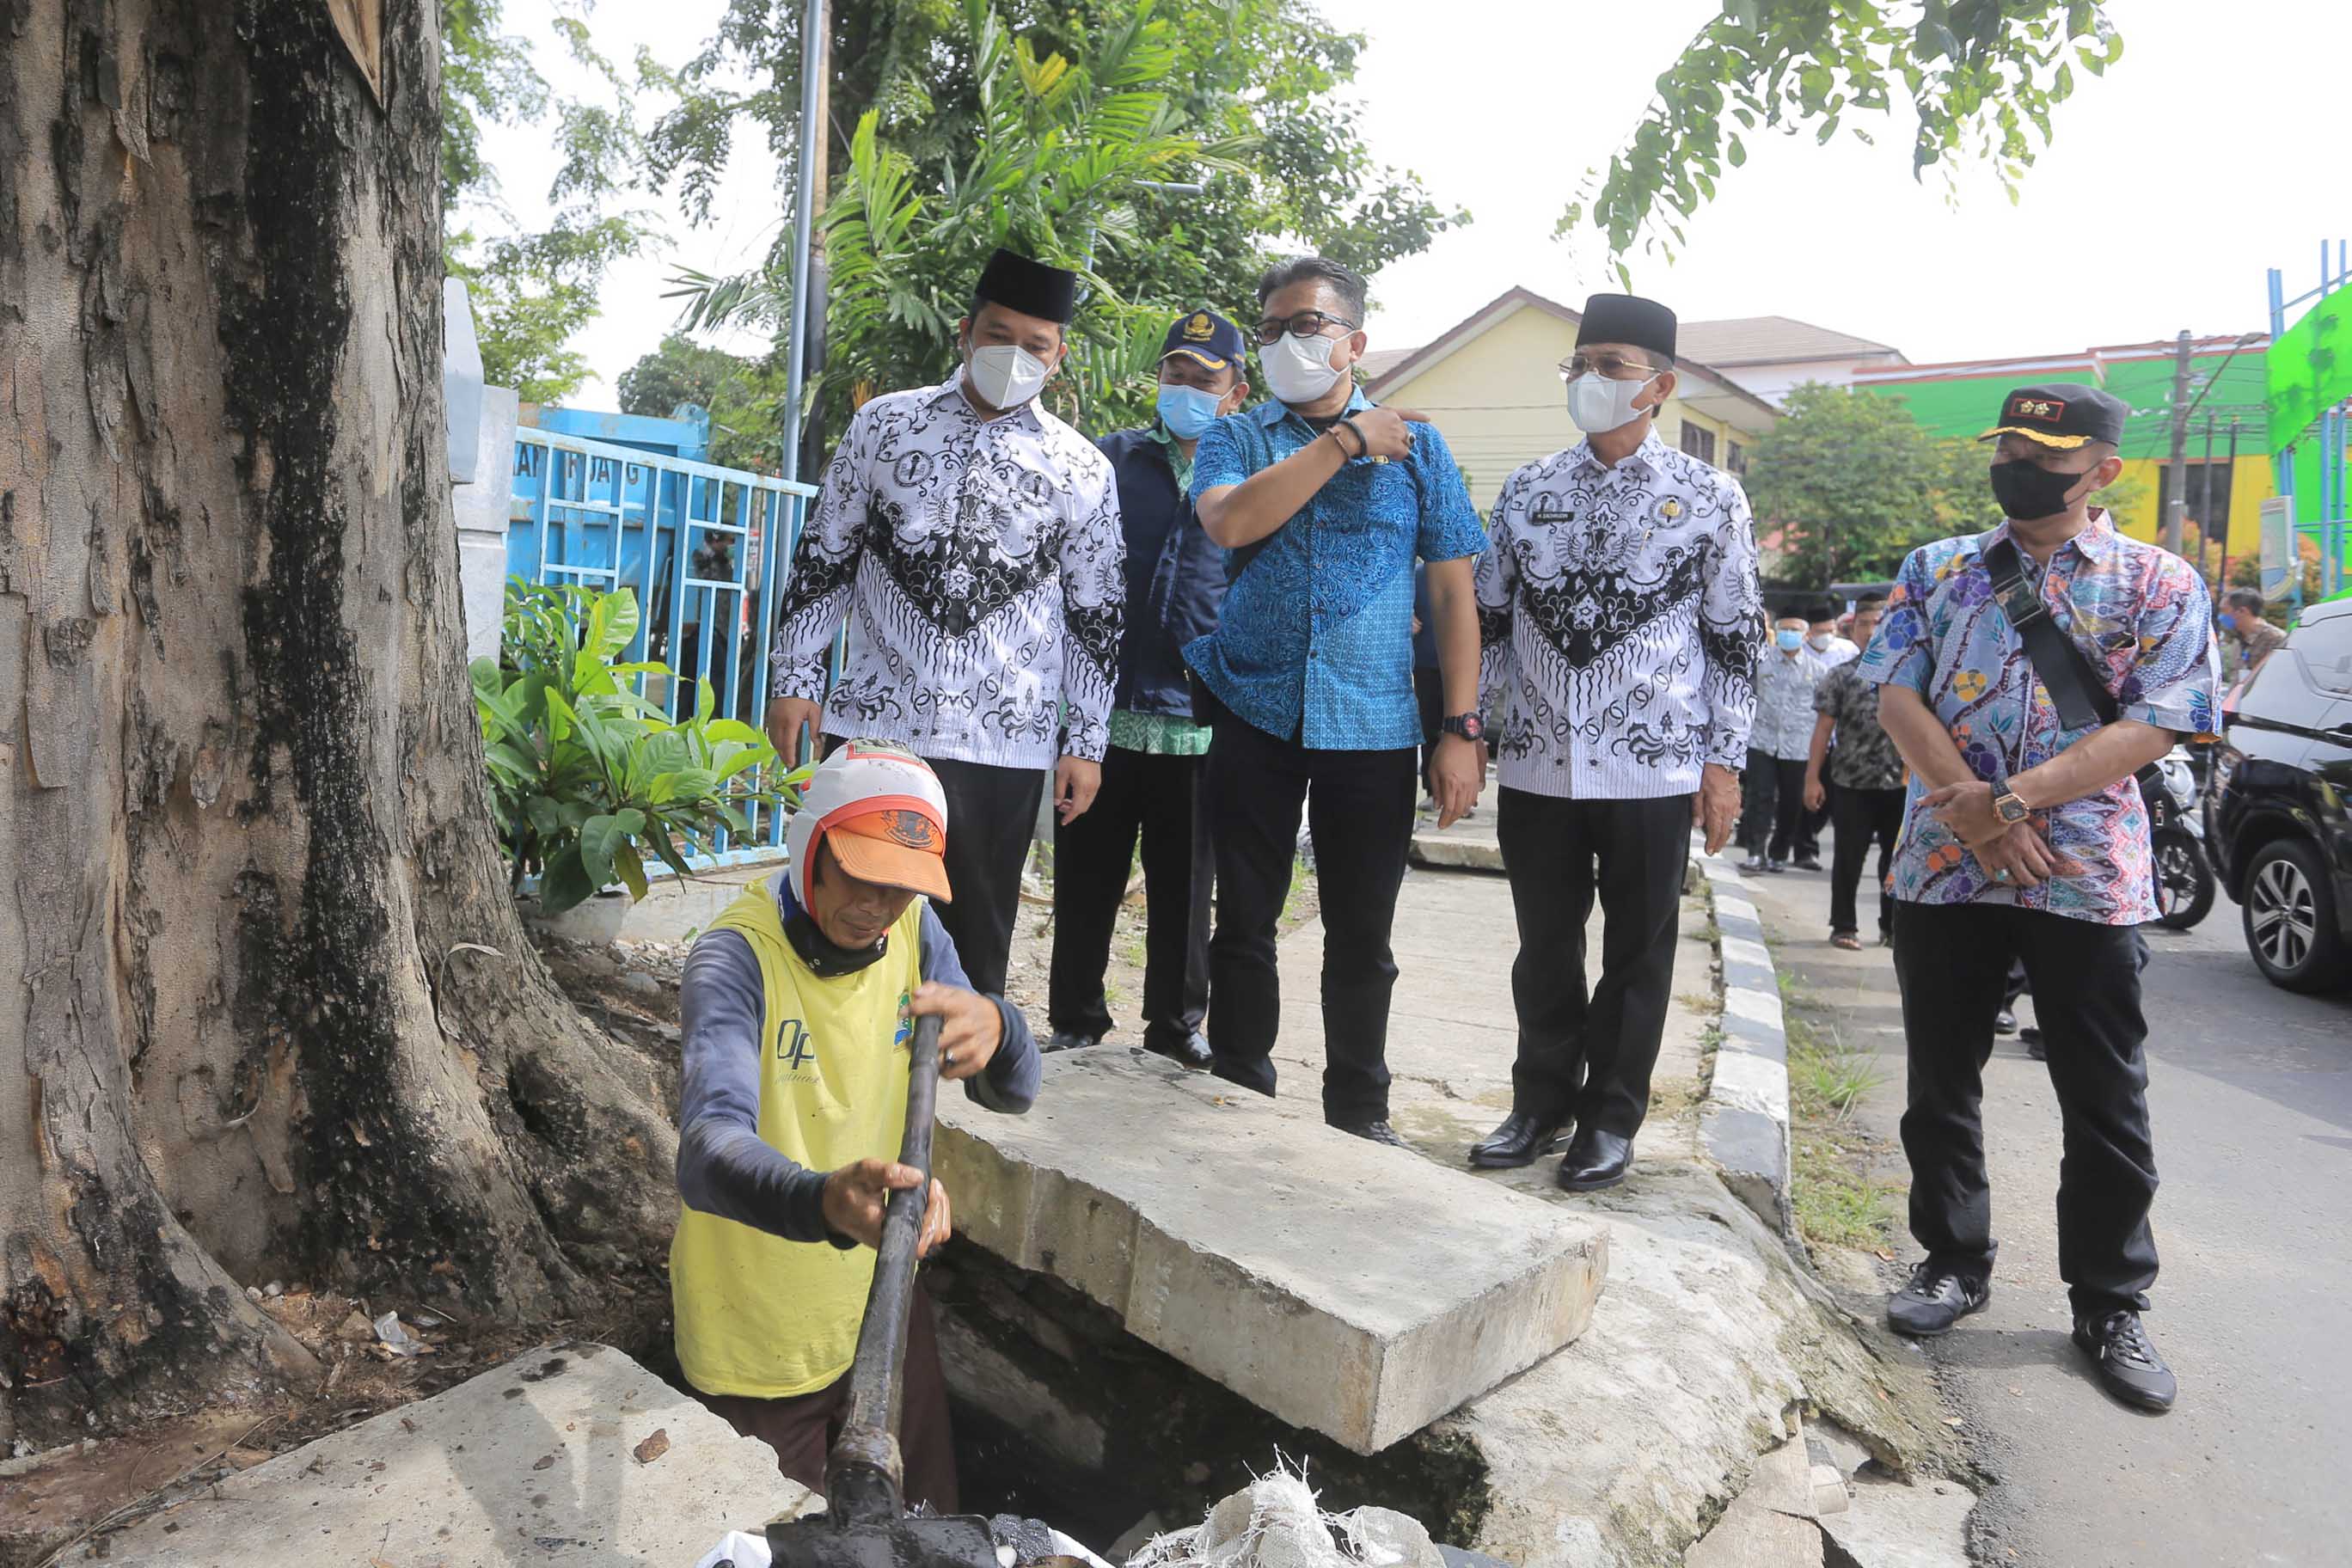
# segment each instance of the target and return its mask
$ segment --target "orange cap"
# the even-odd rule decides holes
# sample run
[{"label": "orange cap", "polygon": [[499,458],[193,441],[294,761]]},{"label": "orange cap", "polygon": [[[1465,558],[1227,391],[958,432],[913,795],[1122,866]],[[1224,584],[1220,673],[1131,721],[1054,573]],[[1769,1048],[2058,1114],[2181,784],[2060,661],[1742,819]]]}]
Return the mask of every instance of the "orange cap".
[{"label": "orange cap", "polygon": [[825,840],[843,870],[858,881],[914,891],[943,902],[951,900],[951,891],[944,867],[944,835],[938,823],[923,811],[894,806],[867,812],[824,825]]}]

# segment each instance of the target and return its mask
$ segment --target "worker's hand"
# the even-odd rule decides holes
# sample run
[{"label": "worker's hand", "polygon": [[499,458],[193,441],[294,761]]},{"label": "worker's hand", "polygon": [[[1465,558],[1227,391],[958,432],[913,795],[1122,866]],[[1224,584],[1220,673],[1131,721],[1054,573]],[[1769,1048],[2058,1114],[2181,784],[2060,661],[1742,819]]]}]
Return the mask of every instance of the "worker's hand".
[{"label": "worker's hand", "polygon": [[1803,790],[1803,802],[1808,810],[1820,811],[1826,803],[1826,790],[1821,776],[1816,773],[1808,773]]},{"label": "worker's hand", "polygon": [[942,1018],[940,1070],[943,1079],[957,1081],[971,1078],[985,1068],[1003,1043],[1003,1016],[994,1000],[965,988],[932,982],[922,984],[911,996],[907,1011],[908,1016],[937,1016]]},{"label": "worker's hand", "polygon": [[1719,764],[1708,763],[1704,766],[1699,789],[1693,800],[1694,825],[1703,830],[1706,854],[1716,854],[1731,837],[1741,810],[1741,792],[1738,773]]},{"label": "worker's hand", "polygon": [[2029,889],[2061,876],[2081,876],[2086,868],[2076,859],[2050,847],[2041,825],[2031,821],[2011,825],[1998,837],[1970,848],[1988,875],[1999,885]]},{"label": "worker's hand", "polygon": [[1973,849],[2006,836],[2011,825],[2004,822],[1995,808],[1993,785],[1979,779],[1947,785],[1928,793],[1922,802],[1963,843]]},{"label": "worker's hand", "polygon": [[1439,805],[1439,827],[1445,827],[1463,817],[1475,805],[1485,782],[1485,746],[1456,734],[1447,733],[1439,740],[1433,753],[1430,768],[1431,793]]},{"label": "worker's hand", "polygon": [[1364,438],[1369,457],[1400,461],[1412,456],[1414,441],[1413,425],[1430,423],[1426,415],[1406,409],[1374,407],[1353,415],[1354,424]]},{"label": "worker's hand", "polygon": [[[916,1189],[923,1181],[921,1172],[895,1161],[866,1158],[837,1169],[826,1176],[821,1203],[826,1223],[832,1230],[869,1247],[878,1247],[890,1194]],[[918,1257],[926,1256],[949,1237],[952,1224],[945,1186],[934,1179],[919,1236]]]},{"label": "worker's hand", "polygon": [[1066,754],[1058,760],[1055,775],[1055,797],[1057,820],[1064,824],[1074,821],[1090,807],[1099,789],[1101,775],[1100,763]]},{"label": "worker's hand", "polygon": [[[822,719],[822,705],[816,701],[780,695],[770,701],[765,717],[765,733],[787,770],[814,758]],[[802,737],[804,728],[807,733],[805,744]]]}]

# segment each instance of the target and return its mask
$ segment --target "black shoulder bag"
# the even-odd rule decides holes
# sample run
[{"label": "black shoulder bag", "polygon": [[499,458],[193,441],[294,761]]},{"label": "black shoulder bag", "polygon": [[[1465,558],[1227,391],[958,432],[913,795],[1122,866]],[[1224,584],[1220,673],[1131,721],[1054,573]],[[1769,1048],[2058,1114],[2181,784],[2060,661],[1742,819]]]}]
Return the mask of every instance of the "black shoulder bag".
[{"label": "black shoulder bag", "polygon": [[[2063,725],[2071,730],[2110,724],[2120,715],[2117,701],[2075,643],[2053,619],[2035,584],[2026,579],[2015,541],[2004,538],[1983,552],[1993,593],[2006,619],[2019,636],[2031,667],[2052,698]],[[2151,763],[2137,775],[2144,785],[2161,772]]]}]

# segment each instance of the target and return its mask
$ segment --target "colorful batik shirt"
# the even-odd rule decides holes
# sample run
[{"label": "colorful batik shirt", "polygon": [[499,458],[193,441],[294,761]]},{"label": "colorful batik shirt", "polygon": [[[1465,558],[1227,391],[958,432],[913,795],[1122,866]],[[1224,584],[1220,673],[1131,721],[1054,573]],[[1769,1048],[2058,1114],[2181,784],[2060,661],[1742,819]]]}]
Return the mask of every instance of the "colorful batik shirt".
[{"label": "colorful batik shirt", "polygon": [[1814,694],[1815,713],[1831,717],[1834,725],[1834,745],[1828,769],[1831,780],[1841,788],[1876,790],[1898,788],[1904,784],[1905,765],[1897,750],[1879,721],[1880,688],[1859,676],[1850,662],[1823,677]]},{"label": "colorful batik shirt", "polygon": [[[1905,685],[1926,698],[1979,779],[1996,784],[2054,757],[2097,728],[2067,729],[1994,598],[1983,552],[2011,533],[2007,523],[1990,532],[1924,545],[1906,559],[1872,645],[1853,668],[1872,683]],[[2094,512],[2089,526],[2057,549],[2045,568],[2020,547],[2019,558],[2055,622],[2073,638],[2118,703],[2120,716],[2187,735],[2210,733],[2217,722],[2218,669],[2210,595],[2193,568],[2178,555],[2120,535],[2103,512]],[[1924,805],[1925,782],[1915,776],[1890,879],[1892,896],[1909,902],[2009,904],[2105,924],[2135,924],[2155,919],[2148,821],[2138,788],[2130,778],[2040,815],[2052,848],[2080,862],[2084,870],[2027,889],[1996,882]]]}]

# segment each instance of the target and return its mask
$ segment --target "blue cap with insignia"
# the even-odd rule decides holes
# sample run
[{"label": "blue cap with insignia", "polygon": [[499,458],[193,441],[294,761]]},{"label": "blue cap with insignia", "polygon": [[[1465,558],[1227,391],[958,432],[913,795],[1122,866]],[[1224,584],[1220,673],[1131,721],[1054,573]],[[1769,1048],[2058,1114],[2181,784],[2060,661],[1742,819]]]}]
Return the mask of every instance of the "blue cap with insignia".
[{"label": "blue cap with insignia", "polygon": [[1239,327],[1222,315],[1202,307],[1175,320],[1164,339],[1161,360],[1179,353],[1213,371],[1243,365],[1246,353],[1244,340]]}]

